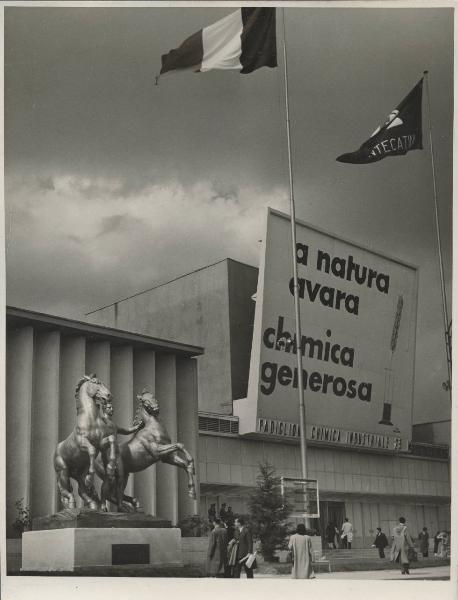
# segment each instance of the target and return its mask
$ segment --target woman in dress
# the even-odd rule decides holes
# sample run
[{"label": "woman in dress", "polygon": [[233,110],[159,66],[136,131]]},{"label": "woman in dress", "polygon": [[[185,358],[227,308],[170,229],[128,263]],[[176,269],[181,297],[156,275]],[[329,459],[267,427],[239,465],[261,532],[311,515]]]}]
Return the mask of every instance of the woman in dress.
[{"label": "woman in dress", "polygon": [[292,578],[305,579],[310,579],[312,572],[312,546],[310,537],[306,533],[305,525],[301,523],[297,527],[297,532],[290,537],[288,547],[292,554],[293,565],[292,572]]}]

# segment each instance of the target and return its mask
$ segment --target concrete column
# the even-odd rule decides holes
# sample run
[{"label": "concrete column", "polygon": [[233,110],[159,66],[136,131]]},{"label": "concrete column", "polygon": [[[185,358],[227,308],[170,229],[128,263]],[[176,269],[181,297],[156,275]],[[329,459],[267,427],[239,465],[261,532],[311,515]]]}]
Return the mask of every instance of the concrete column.
[{"label": "concrete column", "polygon": [[[86,341],[84,336],[63,336],[61,340],[60,390],[59,436],[59,441],[64,440],[71,433],[75,426],[76,422],[76,405],[75,392],[78,381],[86,374],[85,356],[86,354]],[[78,484],[72,480],[73,492],[78,508],[83,507],[83,502],[78,493]],[[58,508],[60,508],[60,499],[58,499]]]},{"label": "concrete column", "polygon": [[59,427],[59,441],[63,440],[71,433],[75,426],[76,422],[76,405],[75,394],[76,386],[79,381],[86,373],[85,357],[86,349],[85,337],[81,336],[73,337],[61,337],[61,360],[60,383],[60,404]]},{"label": "concrete column", "polygon": [[188,515],[199,514],[199,491],[198,466],[199,462],[198,457],[198,391],[197,368],[197,361],[193,359],[179,358],[176,365],[177,391],[177,418],[178,429],[177,433],[179,442],[183,443],[188,451],[194,458],[196,470],[196,489],[197,497],[195,501],[188,496],[187,477],[184,472],[179,474],[179,519]]},{"label": "concrete column", "polygon": [[32,411],[31,491],[31,510],[32,516],[42,516],[55,513],[57,509],[57,489],[56,478],[53,463],[53,455],[58,442],[59,416],[60,366],[60,332],[36,332],[34,354],[34,377]]},{"label": "concrete column", "polygon": [[6,474],[6,523],[7,537],[11,537],[14,532],[12,525],[16,518],[16,510],[14,503],[22,498],[25,506],[30,506],[30,455],[31,433],[31,414],[33,371],[33,327],[25,327],[7,332],[6,347]]},{"label": "concrete column", "polygon": [[[160,406],[160,416],[168,432],[172,442],[177,442],[177,414],[176,391],[176,364],[174,355],[156,355],[156,397]],[[174,526],[178,521],[178,471],[176,467],[158,462],[156,472],[157,481],[156,494],[157,503],[156,510],[157,516],[171,521]]]},{"label": "concrete column", "polygon": [[[142,392],[144,388],[153,393],[155,392],[155,355],[154,351],[146,349],[134,351],[133,376],[133,390],[134,414],[135,414],[137,403],[136,396]],[[138,498],[146,514],[156,514],[156,465],[153,465],[148,468],[132,476],[134,479],[134,496]]]},{"label": "concrete column", "polygon": [[[110,344],[108,341],[94,342],[90,342],[86,341],[86,357],[85,361],[86,365],[85,374],[88,375],[95,373],[100,380],[111,390],[110,381]],[[101,481],[96,475],[94,481],[95,488],[100,497],[101,485]]]},{"label": "concrete column", "polygon": [[86,358],[85,362],[86,366],[86,376],[95,373],[100,380],[110,389],[110,343],[106,341],[100,342],[87,342],[86,347]]},{"label": "concrete column", "polygon": [[[111,349],[111,379],[110,390],[113,396],[114,415],[113,418],[116,424],[122,427],[131,427],[133,420],[133,350],[131,346],[113,346]],[[126,495],[133,496],[133,478],[131,475],[125,490]],[[124,441],[126,436],[119,436],[118,442]]]}]

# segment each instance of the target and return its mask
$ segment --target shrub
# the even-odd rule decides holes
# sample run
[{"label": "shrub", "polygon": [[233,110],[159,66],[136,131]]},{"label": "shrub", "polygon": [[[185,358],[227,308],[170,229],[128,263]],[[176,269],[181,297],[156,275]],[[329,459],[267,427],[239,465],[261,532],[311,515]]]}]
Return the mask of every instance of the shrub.
[{"label": "shrub", "polygon": [[15,506],[17,511],[17,515],[15,520],[12,525],[13,529],[20,535],[31,528],[31,519],[30,510],[28,506],[24,506],[24,497],[15,502]]}]

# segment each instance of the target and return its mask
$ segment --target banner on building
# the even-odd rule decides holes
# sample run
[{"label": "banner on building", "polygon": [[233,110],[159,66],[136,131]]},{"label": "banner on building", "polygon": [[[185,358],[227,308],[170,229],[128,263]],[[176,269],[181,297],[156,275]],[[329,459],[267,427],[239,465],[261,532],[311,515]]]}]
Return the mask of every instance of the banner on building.
[{"label": "banner on building", "polygon": [[234,402],[234,412],[239,418],[240,433],[269,435],[298,437],[298,398],[297,351],[302,353],[307,425],[315,425],[318,429],[306,433],[320,441],[387,450],[404,450],[411,436],[417,302],[417,269],[396,258],[390,258],[380,253],[298,221],[296,250],[302,331],[302,340],[296,340],[291,251],[290,217],[268,208],[263,258],[260,265],[247,398]]},{"label": "banner on building", "polygon": [[314,479],[293,478],[287,477],[281,477],[281,491],[285,504],[288,504],[292,510],[290,516],[300,518],[319,518],[319,496],[318,481]]}]

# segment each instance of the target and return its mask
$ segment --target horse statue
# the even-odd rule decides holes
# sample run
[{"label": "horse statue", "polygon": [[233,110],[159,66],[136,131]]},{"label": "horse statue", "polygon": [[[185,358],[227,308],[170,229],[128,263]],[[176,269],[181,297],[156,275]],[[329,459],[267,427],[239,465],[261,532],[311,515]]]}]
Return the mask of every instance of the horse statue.
[{"label": "horse statue", "polygon": [[107,510],[107,500],[116,505],[121,512],[135,512],[140,506],[136,499],[124,493],[128,481],[129,475],[143,470],[159,461],[176,466],[185,470],[188,477],[188,495],[192,498],[196,498],[195,479],[195,470],[193,458],[181,443],[172,443],[169,435],[159,416],[159,405],[153,394],[144,390],[141,395],[137,395],[138,404],[133,426],[138,428],[133,437],[127,441],[119,444],[119,453],[117,457],[117,470],[114,477],[106,477],[103,465],[103,455],[96,460],[95,464],[96,474],[103,480],[101,496]]},{"label": "horse statue", "polygon": [[104,478],[113,478],[116,471],[116,449],[117,443],[116,436],[107,424],[104,418],[104,407],[111,398],[111,393],[103,383],[94,375],[85,376],[78,382],[75,393],[77,417],[75,427],[69,436],[58,444],[54,454],[54,467],[61,499],[64,508],[75,508],[76,504],[71,485],[70,477],[78,482],[78,492],[86,505],[93,509],[100,509],[100,502],[94,487],[95,459],[101,450],[107,448],[104,473]]}]

